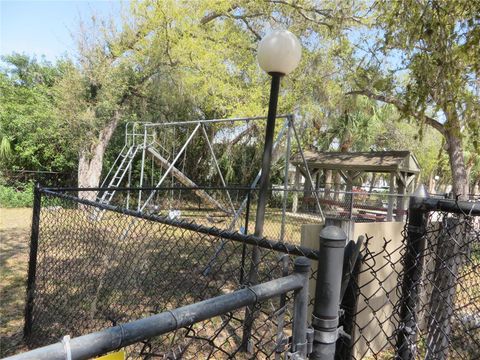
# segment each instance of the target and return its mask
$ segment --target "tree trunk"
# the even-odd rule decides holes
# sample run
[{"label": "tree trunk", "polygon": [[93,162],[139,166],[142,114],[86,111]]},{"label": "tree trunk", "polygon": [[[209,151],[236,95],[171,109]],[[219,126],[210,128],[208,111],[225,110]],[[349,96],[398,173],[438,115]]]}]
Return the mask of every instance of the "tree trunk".
[{"label": "tree trunk", "polygon": [[[117,126],[121,116],[117,110],[112,118],[99,133],[98,137],[80,151],[79,155],[78,174],[78,187],[82,188],[87,187],[97,187],[99,186],[103,163],[104,154],[113,133]],[[97,192],[89,191],[79,192],[79,197],[88,200],[95,200]]]},{"label": "tree trunk", "polygon": [[468,180],[464,158],[463,153],[462,141],[460,137],[460,130],[457,122],[453,123],[451,121],[449,125],[446,129],[445,135],[448,148],[449,160],[452,174],[453,184],[453,194],[461,199],[466,199],[468,194]]}]

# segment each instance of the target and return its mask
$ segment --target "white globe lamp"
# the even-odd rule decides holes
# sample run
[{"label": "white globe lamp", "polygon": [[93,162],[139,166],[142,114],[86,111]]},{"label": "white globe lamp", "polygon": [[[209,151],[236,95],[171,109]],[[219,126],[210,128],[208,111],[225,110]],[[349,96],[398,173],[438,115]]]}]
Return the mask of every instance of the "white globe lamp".
[{"label": "white globe lamp", "polygon": [[279,30],[272,32],[263,38],[258,45],[257,56],[258,63],[263,70],[270,74],[277,73],[282,75],[286,75],[292,72],[298,65],[301,59],[301,45],[297,37],[289,31],[285,30]]}]

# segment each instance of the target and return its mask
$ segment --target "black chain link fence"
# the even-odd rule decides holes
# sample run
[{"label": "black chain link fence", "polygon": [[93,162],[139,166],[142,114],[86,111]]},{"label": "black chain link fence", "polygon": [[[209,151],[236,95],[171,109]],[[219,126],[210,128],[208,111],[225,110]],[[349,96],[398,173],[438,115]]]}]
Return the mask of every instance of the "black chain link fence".
[{"label": "black chain link fence", "polygon": [[[41,199],[41,206],[37,209],[39,216],[35,272],[29,274],[30,301],[27,306],[25,328],[30,348],[55,342],[66,334],[76,336],[234,291],[248,284],[249,273],[254,273],[258,283],[280,277],[291,271],[294,257],[300,255],[316,258],[317,252],[296,246],[242,234],[229,226],[233,214],[227,214],[228,219],[214,227],[206,217],[209,213],[200,205],[201,217],[188,200],[176,205],[182,216],[163,213],[157,207],[143,213],[136,211],[77,198],[75,192],[42,190],[36,192]],[[291,299],[289,295],[259,304],[254,307],[254,321],[250,332],[246,332],[244,324],[245,310],[240,310],[196,324],[188,328],[129,347],[127,351],[130,358],[275,358],[288,349],[287,341],[292,331]],[[252,265],[252,250],[258,246],[260,250],[260,262],[257,267]],[[132,192],[131,199],[138,197],[138,192]]]},{"label": "black chain link fence", "polygon": [[[430,199],[432,203],[411,210],[401,238],[377,238],[367,235],[361,258],[343,301],[343,322],[345,330],[353,335],[351,341],[340,340],[337,359],[372,359],[480,359],[480,216],[474,216],[472,210],[476,205],[478,214],[478,203],[456,208],[454,200],[450,201],[449,209],[434,211],[439,200]],[[415,224],[414,216],[419,218]]]},{"label": "black chain link fence", "polygon": [[[75,336],[224,294],[251,284],[249,278],[261,283],[291,272],[293,259],[298,255],[318,259],[317,251],[299,246],[301,225],[320,217],[282,214],[283,199],[270,203],[265,222],[265,239],[252,237],[255,220],[256,191],[251,189],[226,189],[204,188],[201,195],[189,189],[142,190],[142,200],[138,201],[140,189],[118,190],[112,201],[101,203],[102,192],[42,189],[35,194],[41,200],[34,209],[33,249],[37,238],[36,264],[30,262],[29,289],[25,328],[30,346],[34,347],[58,341],[65,334]],[[367,232],[360,260],[347,266],[352,274],[342,302],[341,324],[345,334],[337,342],[336,359],[480,359],[480,217],[477,203],[465,203],[429,198],[410,206],[408,223],[383,223],[394,236],[373,236]],[[288,348],[288,339],[292,332],[292,300],[287,295],[255,305],[252,327],[246,326],[246,309],[238,310],[129,347],[127,351],[131,358],[280,358]],[[252,260],[253,250],[259,248],[261,260],[256,267]],[[141,211],[137,211],[150,195],[156,198]],[[35,213],[39,223],[35,227]]]}]

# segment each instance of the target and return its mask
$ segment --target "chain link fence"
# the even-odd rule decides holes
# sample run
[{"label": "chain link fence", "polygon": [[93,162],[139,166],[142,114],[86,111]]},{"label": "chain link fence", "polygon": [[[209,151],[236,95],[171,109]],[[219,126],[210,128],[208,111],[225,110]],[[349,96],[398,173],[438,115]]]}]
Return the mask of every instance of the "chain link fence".
[{"label": "chain link fence", "polygon": [[[248,285],[249,273],[254,272],[258,283],[284,276],[291,271],[293,258],[300,255],[316,259],[317,252],[294,245],[256,238],[225,228],[204,225],[206,215],[176,218],[167,214],[142,213],[112,204],[108,205],[81,199],[66,191],[37,190],[34,212],[38,222],[33,231],[25,330],[29,347],[36,347],[56,341],[66,334],[76,336],[231,292]],[[288,339],[292,332],[292,300],[289,294],[253,306],[253,324],[247,332],[244,325],[245,309],[235,311],[129,347],[127,351],[130,358],[277,358],[288,349]],[[255,247],[260,248],[260,262],[253,267],[251,256]],[[184,212],[190,204],[182,202]]]},{"label": "chain link fence", "polygon": [[[464,207],[456,206],[455,200],[422,199],[418,205],[410,208],[409,218],[400,238],[380,238],[367,235],[362,254],[362,261],[358,263],[343,302],[344,315],[342,320],[345,330],[353,335],[351,341],[339,340],[337,359],[475,359],[480,359],[480,220],[478,203],[464,203]],[[439,206],[440,201],[449,206]]]},{"label": "chain link fence", "polygon": [[[29,347],[35,347],[54,342],[66,334],[76,336],[225,294],[255,283],[261,283],[287,275],[292,269],[293,260],[299,255],[323,261],[318,251],[299,246],[301,224],[316,222],[319,214],[292,216],[286,210],[290,196],[276,198],[278,190],[272,190],[265,225],[266,239],[252,237],[255,216],[256,190],[246,188],[230,189],[201,188],[201,196],[192,189],[119,189],[109,204],[97,200],[103,195],[96,190],[37,189],[35,196],[25,329]],[[356,263],[348,263],[350,257],[347,245],[344,260],[342,294],[340,324],[344,328],[337,342],[335,359],[480,359],[480,204],[433,198],[413,198],[410,202],[407,222],[367,222],[362,225],[380,228],[378,233],[365,231],[361,255]],[[284,358],[292,332],[292,294],[285,294],[247,309],[237,310],[128,347],[127,352],[131,358]],[[140,212],[140,206],[152,194],[158,198]],[[254,248],[260,250],[260,262],[253,261]],[[342,263],[338,262],[336,270],[342,274]],[[315,270],[311,272],[311,280],[318,278]],[[246,320],[247,315],[253,319],[252,323]],[[315,300],[310,298],[310,309]]]},{"label": "chain link fence", "polygon": [[[392,194],[384,192],[354,192],[318,190],[314,191],[291,189],[284,190],[283,186],[277,186],[269,190],[264,231],[265,237],[275,240],[300,244],[300,227],[304,224],[323,224],[324,218],[351,223],[398,221],[405,220],[407,206],[410,195]],[[108,198],[109,193],[115,192],[112,200],[105,203],[130,209],[137,209],[145,213],[184,219],[208,226],[214,226],[227,229],[236,229],[242,232],[253,233],[255,224],[256,206],[258,199],[258,190],[247,187],[177,187],[145,188],[119,188],[122,190],[104,189],[87,192],[91,194],[97,193],[97,201],[102,202],[102,198]]]}]

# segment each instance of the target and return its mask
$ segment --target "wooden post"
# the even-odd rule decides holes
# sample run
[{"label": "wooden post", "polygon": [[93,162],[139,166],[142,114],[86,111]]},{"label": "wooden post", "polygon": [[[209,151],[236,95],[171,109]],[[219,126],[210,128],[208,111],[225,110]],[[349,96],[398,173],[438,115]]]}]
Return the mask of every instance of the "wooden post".
[{"label": "wooden post", "polygon": [[[393,207],[394,197],[389,195],[388,200],[387,220],[388,221],[392,221],[393,217]],[[390,174],[389,193],[393,193],[395,188],[395,174],[396,173],[392,172]]]},{"label": "wooden post", "polygon": [[324,170],[325,176],[325,186],[324,184],[325,192],[325,198],[327,198],[329,197],[332,184],[332,170]]},{"label": "wooden post", "polygon": [[407,173],[398,172],[397,175],[398,184],[397,185],[397,203],[395,220],[398,221],[403,221],[404,217],[404,211],[405,209],[404,204],[405,196],[404,198],[406,187],[407,177]]},{"label": "wooden post", "polygon": [[320,171],[318,171],[315,177],[315,190],[318,190],[319,189],[320,181],[320,175],[321,177]]},{"label": "wooden post", "polygon": [[[302,204],[302,208],[304,211],[308,211],[309,204],[309,200],[312,196],[312,190],[314,190],[314,185],[310,182],[308,177],[305,178],[304,189],[304,196]],[[315,175],[318,170],[319,169],[314,169],[311,173],[312,177],[315,176]]]},{"label": "wooden post", "polygon": [[297,213],[298,209],[298,196],[299,188],[300,176],[300,172],[298,166],[296,166],[295,170],[294,185],[294,189],[292,205],[292,211],[293,213]]}]

